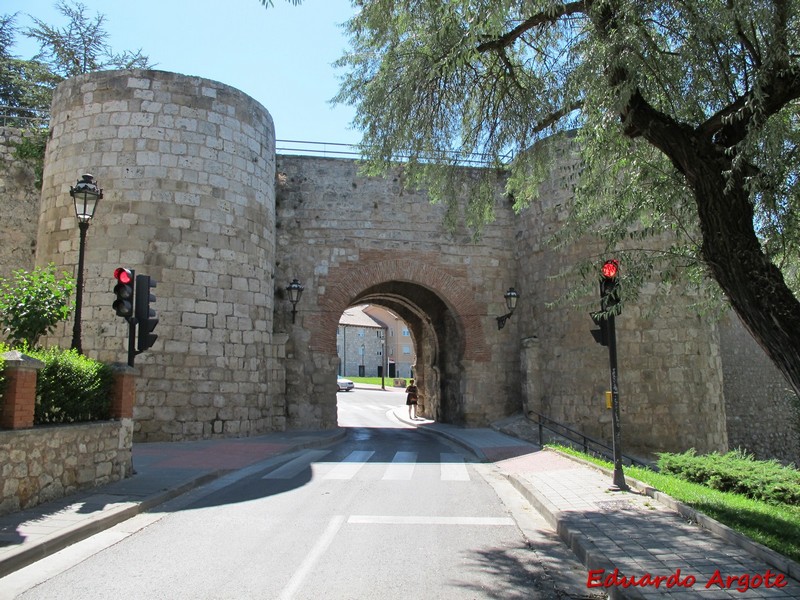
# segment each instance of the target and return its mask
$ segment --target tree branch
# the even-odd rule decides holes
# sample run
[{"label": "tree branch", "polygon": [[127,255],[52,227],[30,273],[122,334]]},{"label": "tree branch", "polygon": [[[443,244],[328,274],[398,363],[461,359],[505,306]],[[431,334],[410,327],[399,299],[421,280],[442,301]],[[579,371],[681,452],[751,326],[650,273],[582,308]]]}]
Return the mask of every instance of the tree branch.
[{"label": "tree branch", "polygon": [[478,52],[499,51],[511,45],[526,32],[538,26],[554,22],[563,17],[585,12],[591,4],[593,0],[577,0],[577,1],[561,5],[558,10],[551,13],[539,13],[528,18],[519,25],[510,31],[495,39],[481,43],[477,48]]},{"label": "tree branch", "polygon": [[698,133],[706,137],[716,136],[716,141],[726,146],[734,145],[743,139],[746,134],[747,126],[757,111],[767,116],[777,113],[785,106],[791,102],[800,98],[800,72],[793,70],[779,73],[773,73],[767,77],[767,83],[761,86],[761,94],[764,98],[760,105],[754,106],[754,91],[750,91],[712,116],[698,127]]}]

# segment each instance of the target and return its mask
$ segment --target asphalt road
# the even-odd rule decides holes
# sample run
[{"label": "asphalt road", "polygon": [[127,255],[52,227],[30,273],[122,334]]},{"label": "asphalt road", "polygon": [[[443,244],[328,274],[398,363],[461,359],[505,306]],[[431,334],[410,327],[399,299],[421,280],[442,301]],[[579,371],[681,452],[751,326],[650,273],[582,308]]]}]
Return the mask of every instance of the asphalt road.
[{"label": "asphalt road", "polygon": [[21,599],[250,599],[451,599],[488,598],[518,599],[584,597],[583,570],[491,465],[479,464],[463,449],[395,420],[391,410],[405,403],[402,392],[357,390],[339,393],[339,421],[349,431],[344,441],[325,449],[312,449],[285,456],[263,471],[224,486],[209,484],[24,569]]}]

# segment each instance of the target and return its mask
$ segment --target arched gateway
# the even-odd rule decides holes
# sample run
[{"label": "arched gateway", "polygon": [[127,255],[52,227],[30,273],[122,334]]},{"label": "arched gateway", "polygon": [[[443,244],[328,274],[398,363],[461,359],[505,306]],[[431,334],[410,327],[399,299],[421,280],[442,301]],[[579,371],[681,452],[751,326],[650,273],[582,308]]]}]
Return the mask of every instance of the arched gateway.
[{"label": "arched gateway", "polygon": [[[557,274],[586,254],[587,248],[549,249],[543,242],[561,223],[576,159],[566,149],[537,205],[517,216],[498,188],[494,219],[477,242],[462,226],[450,231],[444,227],[444,207],[431,205],[424,192],[406,189],[401,168],[383,177],[365,177],[354,160],[277,155],[273,120],[265,108],[237,90],[217,82],[158,71],[113,71],[85,75],[60,84],[54,97],[45,166],[36,261],[74,270],[79,242],[68,189],[85,171],[95,175],[105,194],[89,232],[83,310],[83,351],[104,361],[124,361],[126,324],[111,311],[114,267],[125,266],[155,278],[159,321],[156,346],[136,359],[139,382],[134,416],[137,441],[177,440],[249,435],[290,428],[336,427],[336,326],[343,311],[354,304],[373,303],[395,312],[409,324],[415,338],[425,414],[444,421],[481,426],[521,411],[538,411],[598,438],[610,438],[610,419],[603,399],[608,377],[606,354],[591,340],[588,309],[552,308],[552,302],[566,291]],[[645,451],[696,448],[700,451],[727,449],[730,428],[725,412],[738,410],[722,373],[747,374],[747,382],[758,380],[750,354],[738,363],[721,350],[720,330],[673,306],[648,318],[634,307],[618,320],[625,447]],[[501,331],[495,318],[505,312],[503,293],[512,285],[522,294],[516,313]],[[293,322],[285,288],[296,277],[306,287]],[[71,323],[55,336],[68,347]],[[773,437],[779,447],[793,433]]]},{"label": "arched gateway", "polygon": [[420,255],[394,260],[374,260],[337,268],[327,276],[334,282],[319,299],[324,319],[311,325],[311,349],[328,354],[336,352],[335,341],[329,334],[337,328],[338,315],[351,304],[377,304],[392,311],[408,323],[417,345],[416,378],[422,390],[422,415],[449,422],[464,422],[466,409],[463,403],[466,382],[463,364],[467,361],[487,362],[489,355],[484,341],[485,337],[481,320],[467,316],[480,314],[465,286],[465,280],[429,263],[435,257]]}]

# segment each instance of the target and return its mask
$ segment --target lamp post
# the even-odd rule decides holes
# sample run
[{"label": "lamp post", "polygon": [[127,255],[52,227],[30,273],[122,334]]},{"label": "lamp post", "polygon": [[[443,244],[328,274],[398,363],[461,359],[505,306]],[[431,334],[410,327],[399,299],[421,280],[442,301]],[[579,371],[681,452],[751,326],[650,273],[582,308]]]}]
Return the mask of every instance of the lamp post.
[{"label": "lamp post", "polygon": [[300,283],[297,278],[294,278],[292,282],[285,288],[289,295],[289,299],[292,305],[292,323],[295,324],[296,314],[296,306],[300,299],[304,288]]},{"label": "lamp post", "polygon": [[386,391],[385,385],[385,381],[386,371],[388,364],[386,357],[386,336],[387,328],[382,328],[381,349],[381,360],[382,364],[381,369],[381,386],[382,390]]},{"label": "lamp post", "polygon": [[76,292],[76,303],[71,348],[82,354],[81,335],[82,301],[84,280],[84,262],[86,239],[88,229],[98,204],[99,200],[103,198],[102,189],[98,188],[96,180],[91,174],[84,174],[74,187],[70,187],[70,195],[73,199],[75,212],[80,233],[79,242],[79,253]]},{"label": "lamp post", "polygon": [[496,318],[498,326],[498,330],[503,328],[506,322],[512,315],[516,307],[517,301],[520,295],[513,287],[510,287],[504,295],[507,308],[509,312],[502,316]]}]

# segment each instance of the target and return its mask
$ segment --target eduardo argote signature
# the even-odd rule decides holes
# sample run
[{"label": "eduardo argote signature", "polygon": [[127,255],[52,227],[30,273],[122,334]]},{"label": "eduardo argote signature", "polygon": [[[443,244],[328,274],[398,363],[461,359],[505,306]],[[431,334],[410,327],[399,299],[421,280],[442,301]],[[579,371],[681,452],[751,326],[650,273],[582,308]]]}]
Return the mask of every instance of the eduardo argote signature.
[{"label": "eduardo argote signature", "polygon": [[604,569],[596,569],[588,571],[587,588],[635,587],[672,588],[692,588],[697,584],[709,589],[715,586],[719,589],[733,589],[742,592],[763,587],[767,589],[785,587],[788,583],[784,574],[767,569],[764,573],[747,573],[736,575],[723,575],[718,568],[705,582],[698,582],[698,577],[693,575],[682,575],[680,567],[669,575],[654,575],[647,573],[640,575],[622,575],[617,568],[607,573]]}]

